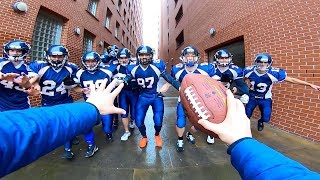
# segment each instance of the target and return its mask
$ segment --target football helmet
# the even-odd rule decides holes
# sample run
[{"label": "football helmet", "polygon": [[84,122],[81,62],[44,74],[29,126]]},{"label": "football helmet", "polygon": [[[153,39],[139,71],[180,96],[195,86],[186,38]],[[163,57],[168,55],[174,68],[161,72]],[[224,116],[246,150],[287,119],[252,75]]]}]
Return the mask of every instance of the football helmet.
[{"label": "football helmet", "polygon": [[[147,65],[152,63],[153,57],[153,51],[151,47],[143,45],[139,46],[141,47],[138,47],[136,54],[137,60],[138,58],[138,63],[142,65]],[[148,56],[150,57],[147,57]]]},{"label": "football helmet", "polygon": [[100,57],[101,61],[105,64],[110,64],[110,63],[112,59],[111,55],[110,57],[108,53],[107,53],[100,55]]},{"label": "football helmet", "polygon": [[117,55],[117,58],[120,64],[120,65],[125,66],[129,64],[129,59],[131,58],[131,54],[130,50],[127,49],[127,48],[124,48],[120,49]]},{"label": "football helmet", "polygon": [[[101,62],[101,60],[100,56],[97,52],[91,51],[87,52],[81,57],[81,62],[84,69],[90,71],[96,71],[98,68]],[[92,62],[93,60],[94,62],[94,63]]]},{"label": "football helmet", "polygon": [[[265,71],[271,68],[272,63],[273,61],[270,55],[266,53],[260,53],[262,54],[258,54],[255,59],[255,61],[254,59],[255,65],[258,70]],[[265,66],[262,66],[262,67],[257,64],[260,63],[266,63],[269,65]]]},{"label": "football helmet", "polygon": [[[44,52],[47,63],[55,69],[57,70],[63,67],[67,63],[69,55],[68,49],[65,47],[61,45],[52,45]],[[60,60],[56,58],[58,56],[63,56],[63,59]]]},{"label": "football helmet", "polygon": [[191,67],[198,63],[199,59],[200,59],[200,55],[196,48],[195,48],[192,46],[188,46],[184,48],[181,53],[180,58],[180,59],[186,66]]},{"label": "football helmet", "polygon": [[218,66],[222,66],[225,67],[229,66],[232,62],[232,55],[228,50],[224,49],[217,51],[214,56],[214,60],[215,60]]},{"label": "football helmet", "polygon": [[111,45],[107,47],[107,51],[110,57],[116,57],[119,50],[118,46],[114,45]]},{"label": "football helmet", "polygon": [[[30,49],[31,49],[30,45],[25,42],[21,40],[14,40],[9,42],[3,46],[3,58],[4,56],[7,60],[14,61],[21,61],[25,60],[29,53],[30,53]],[[20,50],[22,51],[21,55],[11,55],[9,54],[9,50]]]}]

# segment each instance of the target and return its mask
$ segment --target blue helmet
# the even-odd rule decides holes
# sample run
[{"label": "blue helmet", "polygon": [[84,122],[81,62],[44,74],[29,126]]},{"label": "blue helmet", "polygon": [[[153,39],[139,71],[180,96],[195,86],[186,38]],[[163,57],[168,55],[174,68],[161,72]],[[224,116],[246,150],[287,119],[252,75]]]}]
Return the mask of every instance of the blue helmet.
[{"label": "blue helmet", "polygon": [[[153,51],[151,47],[143,45],[142,45],[138,47],[136,54],[137,60],[138,58],[138,63],[143,65],[147,65],[152,63],[153,57]],[[149,58],[140,58],[141,53],[142,54],[146,54],[149,55]]]},{"label": "blue helmet", "polygon": [[[4,56],[7,60],[14,61],[21,61],[25,60],[29,53],[30,53],[30,49],[31,49],[30,45],[25,42],[21,40],[14,40],[9,42],[3,46],[3,58]],[[22,52],[22,54],[18,56],[12,56],[9,54],[9,50],[21,50]]]},{"label": "blue helmet", "polygon": [[108,53],[104,53],[106,54],[102,54],[100,57],[101,61],[105,64],[110,64],[110,63],[112,59],[111,55],[110,57]]},{"label": "blue helmet", "polygon": [[[101,62],[101,60],[100,56],[97,52],[91,51],[87,52],[81,57],[81,62],[84,69],[90,71],[96,71],[98,68]],[[93,65],[89,65],[88,66],[87,61],[91,61],[89,60],[94,60],[97,62]]]},{"label": "blue helmet", "polygon": [[119,50],[118,46],[114,45],[111,45],[107,47],[107,51],[110,57],[116,57]]},{"label": "blue helmet", "polygon": [[[221,66],[225,67],[229,66],[232,62],[232,55],[228,50],[224,49],[217,51],[214,56],[214,60],[215,60],[218,66]],[[220,59],[229,59],[226,61],[220,61]]]},{"label": "blue helmet", "polygon": [[[271,68],[272,63],[273,61],[270,55],[266,53],[260,53],[262,54],[258,54],[255,59],[254,61],[257,68],[258,69],[264,71],[270,68]],[[259,68],[258,63],[268,63],[268,66],[266,68],[262,67],[260,67]]]},{"label": "blue helmet", "polygon": [[[69,55],[68,49],[65,47],[61,45],[52,45],[44,52],[47,63],[55,69],[57,70],[58,69],[62,68],[67,63]],[[54,60],[53,61],[52,56],[63,56],[63,58],[60,62],[60,60]]]},{"label": "blue helmet", "polygon": [[[131,59],[131,54],[130,50],[126,48],[121,48],[123,49],[120,49],[117,55],[117,58],[120,63],[120,65],[126,66],[129,62],[130,57]],[[128,59],[126,60],[128,61],[123,61],[122,58]]]},{"label": "blue helmet", "polygon": [[[184,48],[181,53],[180,58],[180,59],[186,66],[191,67],[198,63],[199,59],[200,59],[200,55],[196,48],[195,48],[192,46],[188,46]],[[193,61],[189,61],[185,56],[190,53],[193,53],[195,57],[194,57]]]}]

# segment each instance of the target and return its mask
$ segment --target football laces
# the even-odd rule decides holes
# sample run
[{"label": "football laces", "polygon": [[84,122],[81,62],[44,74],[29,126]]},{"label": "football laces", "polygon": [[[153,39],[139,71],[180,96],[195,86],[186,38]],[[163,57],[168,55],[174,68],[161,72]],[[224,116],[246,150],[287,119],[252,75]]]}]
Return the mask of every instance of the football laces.
[{"label": "football laces", "polygon": [[185,94],[190,104],[195,111],[198,116],[200,119],[204,119],[209,120],[207,119],[211,116],[210,115],[207,110],[206,110],[204,105],[199,101],[198,100],[198,96],[196,92],[194,90],[192,86],[188,86],[184,91]]}]

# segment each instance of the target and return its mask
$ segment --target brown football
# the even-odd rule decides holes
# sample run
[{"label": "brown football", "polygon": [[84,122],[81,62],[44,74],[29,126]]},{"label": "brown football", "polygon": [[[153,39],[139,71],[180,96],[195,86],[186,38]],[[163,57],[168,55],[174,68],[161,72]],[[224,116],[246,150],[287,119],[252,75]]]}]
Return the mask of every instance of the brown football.
[{"label": "brown football", "polygon": [[217,124],[223,122],[226,116],[227,112],[227,102],[226,89],[222,83],[206,75],[196,74],[187,74],[183,79],[180,90],[180,94],[181,102],[187,117],[192,124],[199,130],[211,136],[218,137],[216,134],[204,128],[198,122],[199,119],[205,119],[213,123]]}]

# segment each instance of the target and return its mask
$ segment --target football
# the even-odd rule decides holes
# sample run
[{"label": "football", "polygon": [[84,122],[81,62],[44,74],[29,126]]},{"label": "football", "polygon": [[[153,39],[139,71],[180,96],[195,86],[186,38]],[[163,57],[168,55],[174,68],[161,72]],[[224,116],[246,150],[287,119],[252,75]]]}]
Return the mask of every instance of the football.
[{"label": "football", "polygon": [[198,124],[198,119],[205,119],[213,123],[217,124],[223,122],[226,116],[227,112],[227,99],[226,90],[227,90],[221,82],[217,81],[211,77],[205,75],[197,74],[187,74],[183,79],[180,90],[180,100],[181,102],[187,117],[192,124],[199,130],[211,136],[218,138],[216,134],[204,128],[202,125]]}]

